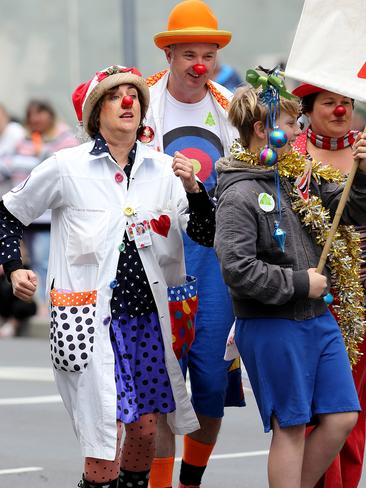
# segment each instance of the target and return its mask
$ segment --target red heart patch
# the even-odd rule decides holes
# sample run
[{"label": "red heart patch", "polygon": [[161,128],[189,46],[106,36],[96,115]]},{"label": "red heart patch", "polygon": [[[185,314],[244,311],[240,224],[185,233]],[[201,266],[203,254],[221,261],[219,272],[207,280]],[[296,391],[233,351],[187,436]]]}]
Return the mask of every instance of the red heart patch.
[{"label": "red heart patch", "polygon": [[150,225],[151,227],[154,232],[165,237],[167,237],[169,232],[171,223],[168,215],[161,215],[158,220],[156,219],[151,219],[150,221]]}]

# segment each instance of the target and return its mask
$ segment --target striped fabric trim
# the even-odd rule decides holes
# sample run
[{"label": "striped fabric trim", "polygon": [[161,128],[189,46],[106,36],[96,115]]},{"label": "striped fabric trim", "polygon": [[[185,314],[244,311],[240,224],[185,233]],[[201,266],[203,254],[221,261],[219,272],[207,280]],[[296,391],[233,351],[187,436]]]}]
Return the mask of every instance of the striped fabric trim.
[{"label": "striped fabric trim", "polygon": [[309,127],[306,132],[307,133],[307,137],[311,142],[315,146],[322,149],[335,151],[337,150],[346,148],[352,145],[355,141],[358,131],[348,131],[343,137],[337,138],[329,137],[321,135],[314,133]]},{"label": "striped fabric trim", "polygon": [[216,100],[224,110],[228,110],[229,102],[229,100],[215,87],[211,80],[207,81],[207,85],[211,93]]},{"label": "striped fabric trim", "polygon": [[148,86],[151,87],[155,85],[167,72],[169,70],[163,70],[151,76],[150,76],[145,80]]}]

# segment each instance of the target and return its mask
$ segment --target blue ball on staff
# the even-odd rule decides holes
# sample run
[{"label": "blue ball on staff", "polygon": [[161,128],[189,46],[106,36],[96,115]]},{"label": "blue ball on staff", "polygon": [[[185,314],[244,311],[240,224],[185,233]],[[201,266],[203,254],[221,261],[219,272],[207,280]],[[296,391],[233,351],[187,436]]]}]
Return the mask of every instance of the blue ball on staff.
[{"label": "blue ball on staff", "polygon": [[333,295],[329,292],[323,297],[324,302],[328,305],[331,305],[333,303],[334,299]]},{"label": "blue ball on staff", "polygon": [[268,166],[272,166],[276,164],[278,159],[278,157],[276,151],[269,147],[265,147],[260,153],[259,157],[262,164],[264,164]]},{"label": "blue ball on staff", "polygon": [[279,129],[275,129],[273,130],[272,130],[269,136],[269,141],[271,146],[278,148],[285,146],[288,140],[286,133],[283,130]]}]

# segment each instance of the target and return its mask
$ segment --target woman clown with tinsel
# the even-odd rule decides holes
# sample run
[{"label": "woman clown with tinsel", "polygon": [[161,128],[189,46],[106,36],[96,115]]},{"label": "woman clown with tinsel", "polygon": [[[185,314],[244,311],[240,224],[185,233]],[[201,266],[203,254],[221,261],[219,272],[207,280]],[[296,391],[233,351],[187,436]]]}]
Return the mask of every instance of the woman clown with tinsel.
[{"label": "woman clown with tinsel", "polygon": [[[363,328],[361,300],[363,296],[358,284],[359,253],[357,235],[351,226],[366,223],[366,134],[359,134],[354,145],[354,158],[359,160],[359,166],[341,220],[342,225],[335,237],[324,274],[317,273],[316,268],[343,190],[341,173],[333,168],[316,164],[292,150],[291,145],[300,132],[297,123],[299,105],[286,90],[277,72],[269,72],[267,76],[259,76],[252,70],[248,77],[254,88],[244,87],[237,90],[229,108],[229,120],[239,131],[240,139],[233,144],[230,157],[220,159],[217,164],[218,180],[218,202],[215,246],[221,265],[224,278],[230,289],[237,319],[234,339],[247,370],[266,432],[274,431],[267,465],[270,487],[312,488],[337,454],[356,422],[360,407],[352,376],[349,358],[340,328],[327,307],[330,287],[337,289],[346,287],[350,304],[338,312],[344,319],[343,331],[351,361],[356,359],[358,342],[362,336]],[[316,426],[305,439],[305,427],[310,421]]]},{"label": "woman clown with tinsel", "polygon": [[[293,147],[300,153],[310,156],[313,160],[339,169],[343,174],[347,175],[352,171],[353,163],[353,153],[352,146],[357,136],[357,131],[351,130],[353,117],[354,101],[349,97],[306,83],[301,83],[292,93],[300,98],[303,116],[308,120],[309,125],[297,138]],[[359,415],[356,426],[348,437],[341,451],[318,484],[316,488],[357,488],[361,478],[364,458],[366,431],[366,334],[361,341],[357,340],[358,360],[352,371],[362,410]],[[347,280],[347,274],[343,277],[344,286],[338,286],[331,309],[335,314],[336,319],[344,334],[347,343],[355,337],[354,324],[359,324],[364,312],[357,306],[361,301],[360,289],[357,290],[357,298],[355,302],[353,280]],[[361,261],[359,280],[365,291],[366,285],[366,265],[365,256],[366,234],[366,226],[356,228],[360,238],[360,247]],[[348,282],[353,285],[347,287]],[[361,335],[356,334],[358,340]],[[358,327],[356,331],[363,330]],[[343,259],[341,263],[346,264]]]}]

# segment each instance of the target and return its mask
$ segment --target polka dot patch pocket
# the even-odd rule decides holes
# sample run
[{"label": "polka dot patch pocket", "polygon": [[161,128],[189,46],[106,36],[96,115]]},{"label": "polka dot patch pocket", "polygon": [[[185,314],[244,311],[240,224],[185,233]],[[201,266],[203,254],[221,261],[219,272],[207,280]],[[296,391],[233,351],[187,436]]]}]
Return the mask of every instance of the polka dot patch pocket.
[{"label": "polka dot patch pocket", "polygon": [[182,285],[174,287],[168,287],[168,294],[169,308],[172,332],[173,349],[176,355],[177,359],[184,357],[189,351],[195,336],[195,318],[197,311],[198,304],[197,287],[197,279],[192,276],[187,276],[187,281]]},{"label": "polka dot patch pocket", "polygon": [[50,294],[51,300],[51,315],[50,334],[51,356],[52,362],[55,369],[70,372],[75,372],[82,373],[87,366],[91,355],[93,351],[94,333],[95,330],[94,325],[97,290],[82,292],[74,292],[52,289]]}]

